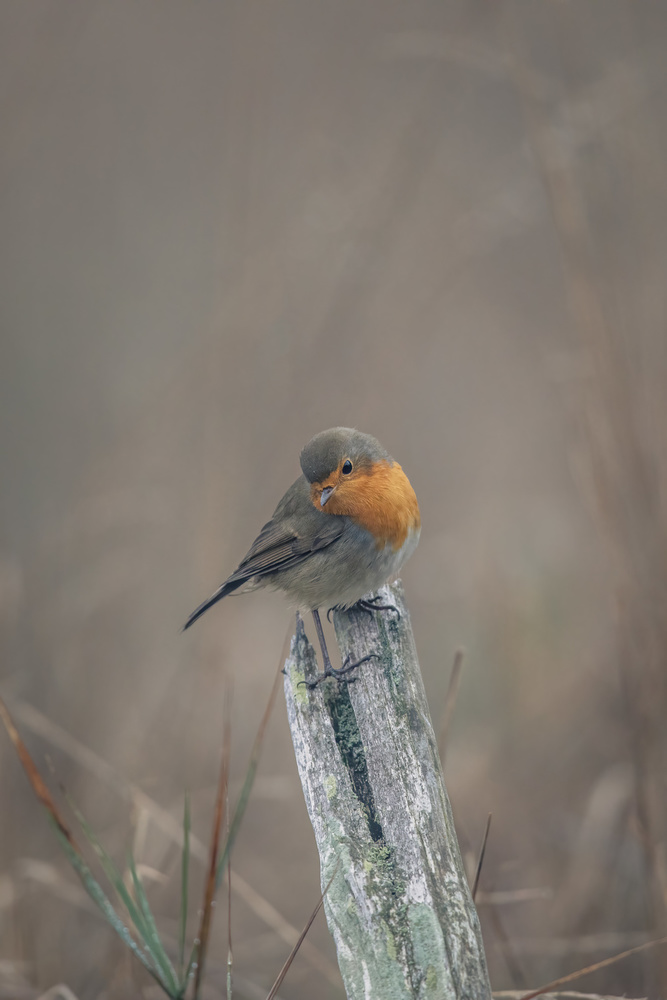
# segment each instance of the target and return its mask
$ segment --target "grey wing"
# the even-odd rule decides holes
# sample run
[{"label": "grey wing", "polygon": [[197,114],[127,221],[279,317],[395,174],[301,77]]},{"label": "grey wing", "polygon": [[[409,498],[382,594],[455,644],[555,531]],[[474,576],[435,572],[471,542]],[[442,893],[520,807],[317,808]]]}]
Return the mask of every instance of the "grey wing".
[{"label": "grey wing", "polygon": [[312,553],[328,546],[340,536],[345,526],[345,519],[324,514],[322,523],[317,525],[317,530],[301,534],[293,528],[271,520],[264,527],[235,572],[228,579],[227,583],[235,582],[237,586],[253,577],[268,575],[278,570],[293,566],[301,562]]},{"label": "grey wing", "polygon": [[[214,604],[253,578],[267,576],[279,570],[294,566],[306,559],[310,554],[332,544],[344,531],[347,519],[333,515],[320,514],[311,504],[309,499],[303,504],[303,490],[298,479],[278,506],[272,519],[265,524],[246,555],[235,571],[210,598],[202,604],[190,615],[182,630],[187,629]],[[298,512],[301,531],[293,527],[294,519],[292,515]]]}]

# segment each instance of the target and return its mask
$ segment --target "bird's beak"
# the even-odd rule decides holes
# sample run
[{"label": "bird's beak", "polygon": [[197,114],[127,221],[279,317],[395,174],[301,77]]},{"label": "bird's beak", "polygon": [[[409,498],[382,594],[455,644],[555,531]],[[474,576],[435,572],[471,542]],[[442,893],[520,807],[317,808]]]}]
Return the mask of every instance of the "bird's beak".
[{"label": "bird's beak", "polygon": [[336,487],[332,486],[328,486],[323,489],[320,496],[320,504],[323,508],[327,502],[334,491]]}]

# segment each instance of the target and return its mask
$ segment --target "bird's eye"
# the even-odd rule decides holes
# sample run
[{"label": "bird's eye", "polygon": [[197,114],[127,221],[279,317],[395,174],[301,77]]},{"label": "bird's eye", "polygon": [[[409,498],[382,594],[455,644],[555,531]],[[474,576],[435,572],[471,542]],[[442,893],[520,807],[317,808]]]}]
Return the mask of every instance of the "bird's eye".
[{"label": "bird's eye", "polygon": [[352,471],[353,465],[352,467],[352,463],[349,459],[344,462],[341,470],[344,475],[349,475]]}]

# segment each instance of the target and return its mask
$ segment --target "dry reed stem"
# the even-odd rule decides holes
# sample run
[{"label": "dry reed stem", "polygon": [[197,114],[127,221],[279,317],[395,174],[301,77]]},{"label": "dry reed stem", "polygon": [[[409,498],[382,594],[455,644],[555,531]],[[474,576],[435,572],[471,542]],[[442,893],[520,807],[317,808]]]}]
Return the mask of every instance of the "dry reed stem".
[{"label": "dry reed stem", "polygon": [[[542,994],[544,1000],[629,1000],[625,998],[614,997],[608,994],[586,994],[574,991]],[[494,1000],[522,1000],[523,995],[523,991],[508,990],[506,991],[498,991],[493,993]],[[637,1000],[647,1000],[647,998],[637,998]]]},{"label": "dry reed stem", "polygon": [[555,988],[612,965],[630,956],[667,943],[667,936],[663,938],[648,942],[593,964],[550,982],[536,990],[521,996],[519,1000],[530,1000],[551,991]]},{"label": "dry reed stem", "polygon": [[486,849],[492,818],[492,814],[489,812],[486,824],[477,864],[475,876],[472,889],[472,895],[473,901],[475,901],[479,884],[482,869],[485,855]]},{"label": "dry reed stem", "polygon": [[81,856],[81,852],[59,811],[51,794],[38,771],[21,737],[3,700],[0,697],[0,717],[14,746],[31,785],[38,799],[46,808],[56,825],[75,851]]},{"label": "dry reed stem", "polygon": [[278,990],[282,984],[312,924],[323,905],[325,896],[332,883],[334,878],[338,871],[339,864],[337,863],[332,874],[317,903],[306,923],[297,941],[280,971],[266,999],[267,1000],[274,1000]]}]

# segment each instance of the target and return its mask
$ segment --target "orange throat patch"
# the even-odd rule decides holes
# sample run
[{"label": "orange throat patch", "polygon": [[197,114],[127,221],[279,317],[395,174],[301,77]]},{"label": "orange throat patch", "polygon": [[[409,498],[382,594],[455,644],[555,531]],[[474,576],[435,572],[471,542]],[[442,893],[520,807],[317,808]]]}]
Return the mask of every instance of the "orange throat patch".
[{"label": "orange throat patch", "polygon": [[[389,543],[396,552],[404,545],[411,531],[419,530],[421,523],[419,507],[415,493],[407,477],[399,464],[380,461],[369,467],[361,467],[348,477],[344,477],[338,469],[325,480],[311,485],[311,500],[315,508],[329,514],[346,515],[359,526],[367,530],[374,536],[378,548],[383,548]],[[335,487],[323,509],[320,504],[321,491],[327,487]]]}]

